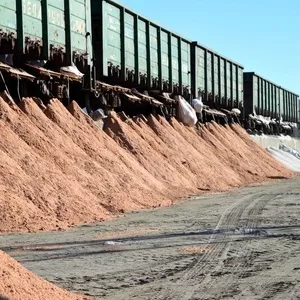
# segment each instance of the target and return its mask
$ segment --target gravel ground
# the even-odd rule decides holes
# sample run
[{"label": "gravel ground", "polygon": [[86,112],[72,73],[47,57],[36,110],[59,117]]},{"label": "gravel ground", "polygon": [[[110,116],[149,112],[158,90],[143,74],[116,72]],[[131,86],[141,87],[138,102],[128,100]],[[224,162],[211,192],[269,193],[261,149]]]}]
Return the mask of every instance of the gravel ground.
[{"label": "gravel ground", "polygon": [[178,202],[173,207],[127,214],[117,220],[88,226],[81,226],[66,232],[0,235],[0,248],[19,261],[28,269],[58,285],[71,291],[79,292],[100,299],[124,300],[129,299],[166,299],[175,300],[218,299],[300,299],[300,178],[284,180],[275,183],[238,189],[227,193],[208,195]]}]

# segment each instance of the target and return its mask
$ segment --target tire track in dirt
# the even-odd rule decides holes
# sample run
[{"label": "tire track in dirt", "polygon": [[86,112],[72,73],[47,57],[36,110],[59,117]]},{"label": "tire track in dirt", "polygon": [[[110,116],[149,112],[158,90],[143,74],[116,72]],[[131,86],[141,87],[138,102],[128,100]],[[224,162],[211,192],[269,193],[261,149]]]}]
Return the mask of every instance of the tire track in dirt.
[{"label": "tire track in dirt", "polygon": [[300,285],[298,281],[298,284],[292,285],[289,291],[288,290],[290,297],[291,300],[296,300],[300,299]]},{"label": "tire track in dirt", "polygon": [[[223,289],[215,289],[220,291],[215,295],[215,299],[220,299],[225,296],[224,291],[224,287],[226,287],[226,290],[235,290],[236,285],[237,281],[244,276],[246,271],[247,265],[252,259],[252,250],[250,249],[250,245],[251,241],[246,238],[242,244],[241,242],[242,247],[239,252],[245,253],[242,257],[239,263],[235,266],[233,270],[228,270],[226,273],[230,275],[226,277],[226,281],[221,282]],[[266,194],[254,200],[253,204],[249,206],[249,210],[245,210],[244,214],[247,216],[246,220],[247,220],[243,227],[244,231],[248,229],[253,230],[253,234],[249,234],[249,236],[257,236],[259,233],[254,230],[258,228],[260,221],[260,217],[264,209],[269,202],[276,199],[276,196],[268,194]],[[212,288],[215,283],[209,282],[207,289]],[[224,260],[223,265],[224,267]]]},{"label": "tire track in dirt", "polygon": [[[254,254],[250,246],[251,240],[244,239],[243,243],[239,243],[243,247],[237,251],[235,248],[235,252],[244,253],[246,254],[242,256],[240,261],[233,270],[225,271],[226,280],[219,283],[219,288],[216,287],[216,282],[205,280],[201,282],[201,285],[205,285],[208,291],[212,289],[219,291],[218,293],[213,295],[213,299],[222,299],[225,297],[232,297],[237,291],[237,281],[245,276],[247,272],[247,267],[249,263],[253,265],[257,256],[260,252]],[[246,217],[247,222],[243,224],[243,228],[253,230],[253,234],[249,235],[256,236],[261,233],[255,231],[259,226],[261,222],[261,216],[264,209],[270,201],[274,201],[281,196],[277,193],[268,193],[268,191],[264,191],[268,194],[262,195],[259,199],[255,199],[253,205],[243,213],[248,216]],[[296,297],[297,291],[293,291],[297,289],[297,284],[292,284],[286,287],[285,293],[289,292],[291,298],[288,299],[295,299],[292,297]],[[264,262],[264,269],[266,269],[271,262],[268,259],[267,262]],[[261,253],[264,254],[265,250]],[[256,271],[260,272],[261,270]],[[224,288],[226,289],[224,292]]]},{"label": "tire track in dirt", "polygon": [[[271,284],[267,289],[264,296],[261,298],[266,299],[276,299],[280,300],[284,298],[287,299],[296,300],[300,299],[300,282],[299,278],[296,282],[290,281],[278,281]],[[300,193],[295,191],[294,187],[291,191],[291,189],[287,189],[278,193],[276,193],[276,197],[274,198],[283,198],[291,196],[296,196],[299,200],[299,197]],[[296,245],[297,241],[298,240],[294,240],[294,244],[291,240],[292,243],[287,242],[291,236],[288,236],[285,244],[281,244],[280,248],[291,248]],[[282,272],[284,275],[285,269],[285,268],[283,268]],[[284,296],[281,294],[284,293]],[[290,239],[293,240],[293,238]],[[292,247],[291,244],[293,245]],[[298,248],[299,250],[299,245]]]},{"label": "tire track in dirt", "polygon": [[[197,258],[191,257],[189,258],[185,255],[180,256],[176,259],[173,257],[149,265],[147,269],[151,271],[145,273],[144,266],[134,270],[128,270],[120,274],[114,273],[100,278],[106,282],[108,278],[109,285],[111,285],[111,281],[119,282],[119,279],[129,277],[132,284],[137,285],[139,279],[143,282],[145,278],[151,282],[161,280],[170,277],[174,278],[177,274],[181,278],[172,282],[173,278],[168,282],[176,285],[182,283],[184,279],[187,281],[191,280],[195,277],[204,276],[214,267],[214,263],[226,250],[230,241],[227,241],[230,235],[225,232],[223,234],[217,233],[213,233],[206,244],[204,254]],[[225,229],[232,229],[232,227],[236,226],[246,208],[251,204],[251,201],[244,201],[248,196],[248,194],[237,201],[230,207],[224,211],[214,231]],[[172,293],[162,295],[160,290],[153,298],[158,299],[175,299],[182,291],[178,292],[172,289]],[[204,263],[204,267],[197,269],[200,264]],[[93,279],[97,281],[99,279],[95,278]],[[199,284],[198,280],[195,284]],[[204,280],[205,276],[201,279]]]},{"label": "tire track in dirt", "polygon": [[[224,229],[224,233],[220,236],[213,234],[211,237],[207,247],[209,247],[214,239],[216,244],[206,253],[195,262],[191,268],[184,273],[180,280],[175,282],[180,285],[187,281],[186,287],[196,278],[200,275],[204,276],[195,286],[184,295],[182,295],[182,289],[177,289],[175,286],[175,291],[171,296],[169,291],[167,295],[162,296],[158,299],[180,299],[189,300],[198,289],[200,285],[208,284],[211,275],[216,269],[220,268],[224,260],[224,258],[220,260],[217,266],[213,265],[212,264],[224,255],[226,259],[226,255],[230,248],[231,242],[237,237],[225,231],[236,227],[240,227],[240,220],[242,215],[248,213],[247,223],[244,224],[244,228],[250,228],[254,230],[258,226],[259,220],[258,216],[261,214],[264,208],[270,200],[276,198],[276,195],[267,194],[259,195],[255,194],[250,196],[245,196],[229,207],[227,209],[222,215],[215,229],[216,231],[220,228]],[[242,273],[244,269],[243,262],[235,268],[237,268],[234,273]],[[224,241],[229,235],[231,241]],[[199,268],[202,263],[204,263],[203,268]],[[251,253],[246,255],[246,259]],[[249,235],[255,236],[255,233]],[[249,244],[247,240],[245,244]]]},{"label": "tire track in dirt", "polygon": [[[146,275],[149,280],[155,267],[160,267],[159,271],[163,274],[152,281],[154,281],[173,276],[172,275],[177,273],[181,278],[171,283],[179,284],[184,280],[188,280],[203,274],[206,275],[214,265],[214,261],[226,250],[230,241],[226,241],[229,235],[225,232],[224,234],[213,233],[210,237],[204,249],[204,254],[196,260],[193,258],[188,259],[186,256],[182,256],[175,260],[172,258],[149,265],[150,272]],[[244,196],[225,211],[222,215],[214,231],[221,229],[230,229],[236,225],[247,206],[252,203],[244,202],[244,198],[249,196]],[[131,269],[124,273],[124,271],[120,277],[126,277],[126,273],[135,280],[142,277],[144,270],[143,266],[139,270],[135,269],[133,274]],[[178,292],[171,295],[161,295],[161,290],[158,295],[154,296],[155,299],[175,299]],[[204,263],[204,267],[197,269],[197,266]],[[160,273],[156,270],[154,270],[154,275]],[[111,273],[108,277],[112,278],[115,276]],[[183,263],[179,269],[177,265]]]},{"label": "tire track in dirt", "polygon": [[[203,282],[207,275],[211,274],[215,262],[224,252],[228,247],[230,241],[225,240],[229,236],[226,230],[238,227],[241,216],[246,209],[253,201],[253,196],[256,197],[256,195],[251,196],[245,195],[226,209],[221,216],[218,223],[214,229],[215,232],[221,228],[224,229],[224,233],[220,235],[213,233],[210,238],[205,248],[207,249],[202,256],[200,256],[192,266],[184,272],[180,274],[180,279],[174,282],[174,283],[168,291],[162,295],[156,295],[158,299],[174,299],[189,300],[193,295],[194,291],[198,289],[200,284]],[[179,287],[185,283],[190,283],[196,279],[197,282],[194,287],[184,294],[183,293],[183,289]],[[205,276],[199,280],[199,276]]]},{"label": "tire track in dirt", "polygon": [[[276,299],[299,299],[298,260],[299,224],[297,215],[300,205],[298,194],[299,180],[263,186],[251,187],[211,198],[193,202],[168,209],[169,214],[159,211],[141,217],[135,216],[131,219],[119,221],[119,225],[108,224],[107,228],[112,232],[128,223],[159,226],[161,234],[136,239],[132,236],[123,241],[121,237],[117,246],[86,244],[83,252],[87,255],[74,260],[69,268],[70,274],[62,269],[57,271],[52,267],[55,277],[49,279],[60,285],[76,291],[83,291],[100,299],[149,299],[177,300],[216,299],[262,299],[270,294]],[[48,254],[38,253],[38,257],[33,261],[32,270],[39,270],[46,268],[51,261],[42,265],[38,263],[39,257],[43,260]],[[120,249],[120,254],[114,252],[103,256],[100,250],[106,247],[113,250]],[[99,231],[99,227],[84,230],[85,234],[94,236]],[[92,265],[90,273],[81,269],[86,267],[81,263],[82,259],[86,260],[86,265]],[[83,232],[79,229],[75,235],[81,238]],[[187,250],[185,246],[196,246],[194,250]],[[201,251],[205,245],[207,251],[197,252],[197,247]],[[29,250],[29,257],[34,257],[34,253]],[[20,241],[16,239],[15,245],[19,245]],[[48,240],[43,235],[41,241]],[[95,251],[95,256],[88,255]],[[27,259],[24,255],[21,260]],[[70,247],[73,252],[77,251]]]},{"label": "tire track in dirt", "polygon": [[[147,266],[147,272],[145,266],[137,267],[135,264],[134,269],[130,269],[125,271],[119,272],[112,272],[107,275],[102,275],[99,277],[89,277],[88,280],[91,281],[97,281],[101,280],[107,286],[113,285],[116,290],[116,283],[123,284],[124,278],[126,278],[127,285],[137,285],[146,283],[148,281],[153,281],[162,279],[168,276],[164,272],[166,269],[168,273],[174,273],[181,269],[179,266],[184,260],[181,255],[177,257],[172,256],[167,258],[167,259],[152,263]],[[190,258],[184,257],[189,261],[192,259]],[[188,261],[186,264],[191,264]]]}]

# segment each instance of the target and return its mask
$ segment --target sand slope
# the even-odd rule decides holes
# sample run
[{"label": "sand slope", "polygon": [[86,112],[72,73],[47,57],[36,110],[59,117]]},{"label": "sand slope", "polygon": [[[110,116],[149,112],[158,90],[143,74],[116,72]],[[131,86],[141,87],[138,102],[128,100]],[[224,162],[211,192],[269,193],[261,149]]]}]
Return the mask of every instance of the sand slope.
[{"label": "sand slope", "polygon": [[187,128],[174,119],[169,124],[164,118],[140,117],[130,120],[123,115],[111,114],[107,120],[104,131],[100,130],[81,110],[74,101],[67,109],[57,100],[52,101],[43,111],[32,99],[26,99],[19,105],[9,105],[0,97],[0,128],[2,135],[0,142],[0,232],[48,230],[55,230],[82,223],[106,220],[126,211],[170,205],[174,200],[192,194],[198,194],[204,191],[223,191],[250,183],[266,181],[276,177],[289,177],[293,174],[253,142],[239,126],[223,127],[213,123],[203,126],[198,130]]},{"label": "sand slope", "polygon": [[47,300],[86,300],[90,299],[90,298],[70,293],[59,288],[43,279],[40,278],[27,270],[14,260],[0,250],[0,300],[41,300],[39,299]]}]

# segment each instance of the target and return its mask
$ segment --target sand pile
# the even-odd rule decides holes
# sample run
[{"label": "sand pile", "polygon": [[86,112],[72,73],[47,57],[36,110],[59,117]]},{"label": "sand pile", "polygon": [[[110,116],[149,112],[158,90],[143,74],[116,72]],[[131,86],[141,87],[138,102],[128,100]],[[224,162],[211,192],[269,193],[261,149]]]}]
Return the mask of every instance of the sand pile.
[{"label": "sand pile", "polygon": [[281,172],[282,170],[282,164],[278,163],[276,159],[275,159],[270,155],[269,154],[267,150],[261,147],[251,138],[249,136],[240,126],[234,125],[226,126],[232,130],[234,136],[238,135],[244,142],[247,145],[257,153],[259,157],[263,157],[263,162],[271,165]]},{"label": "sand pile", "polygon": [[[111,137],[123,148],[131,155],[151,174],[161,182],[163,182],[168,190],[170,196],[174,195],[175,196],[177,192],[183,193],[183,191],[176,190],[176,187],[180,187],[186,190],[192,189],[193,187],[191,180],[186,180],[185,176],[189,176],[189,170],[184,165],[185,160],[181,161],[179,157],[174,157],[175,163],[170,163],[169,157],[172,158],[168,151],[167,146],[162,143],[158,144],[156,139],[150,136],[147,136],[147,132],[141,129],[131,120],[122,121],[120,117],[114,114],[108,118],[105,129],[105,132]],[[150,131],[149,126],[146,130]],[[160,151],[164,153],[164,155],[160,153]]]},{"label": "sand pile", "polygon": [[[201,190],[224,190],[239,184],[234,173],[230,169],[222,167],[222,164],[216,156],[212,155],[208,158],[205,154],[206,150],[202,148],[204,153],[196,149],[179,134],[174,129],[168,122],[164,122],[164,118],[158,120],[151,115],[146,122],[142,119],[122,121],[120,117],[113,115],[108,120],[105,130],[118,144],[126,149],[152,174],[157,178],[164,182],[170,187],[170,195],[175,192],[177,196],[182,194],[184,188],[190,192],[195,192]],[[219,174],[219,168],[223,169],[223,174]]]},{"label": "sand pile", "polygon": [[167,184],[171,189],[176,195],[181,195],[184,186],[190,193],[201,190],[219,191],[253,182],[265,181],[277,176],[291,176],[292,174],[263,151],[258,151],[259,146],[255,145],[248,146],[244,139],[249,140],[248,136],[244,133],[243,138],[233,132],[230,127],[223,127],[213,123],[203,127],[198,131],[185,127],[174,119],[169,123],[163,118],[155,118],[151,115],[147,120],[136,117],[134,121],[126,119],[121,115],[114,114],[107,119],[105,131],[110,136],[122,147],[135,157],[154,177]]},{"label": "sand pile", "polygon": [[[103,131],[98,128],[89,117],[84,114],[75,102],[66,109],[58,100],[51,101],[47,107],[42,107],[32,99],[26,99],[18,106],[14,104],[9,105],[0,96],[0,128],[2,135],[0,142],[0,232],[48,230],[66,228],[72,225],[109,219],[125,211],[169,205],[177,198],[206,191],[222,191],[249,183],[266,181],[278,177],[288,177],[294,175],[261,148],[237,125],[223,127],[213,123],[201,126],[199,130],[185,127],[174,119],[169,124],[164,118],[140,117],[129,119],[123,114],[112,113],[107,120]],[[0,251],[0,296],[12,299],[85,299],[80,296],[73,295],[55,287],[27,271],[12,259]]]},{"label": "sand pile", "polygon": [[[148,123],[154,132],[167,144],[169,148],[173,150],[173,157],[178,155],[183,160],[184,160],[191,173],[195,176],[198,189],[203,190],[224,190],[230,187],[236,186],[239,184],[234,173],[230,170],[222,165],[222,163],[217,156],[213,155],[207,153],[207,149],[199,143],[198,137],[192,141],[188,140],[173,127],[163,118],[158,118],[157,121],[154,117],[150,117]],[[221,169],[224,174],[219,174]],[[189,129],[185,127],[187,133]],[[176,122],[173,118],[173,123]],[[197,142],[199,145],[195,146]]]},{"label": "sand pile", "polygon": [[[0,208],[1,231],[17,231],[56,228],[63,227],[69,223],[84,222],[86,213],[93,218],[108,217],[110,213],[99,203],[99,199],[90,192],[82,175],[83,171],[74,164],[70,164],[67,156],[54,144],[57,140],[51,140],[16,106],[10,107],[0,98],[0,108],[1,112],[0,127],[3,133],[3,138],[0,143],[0,149],[1,153],[0,164],[6,166],[1,171],[1,184],[3,192],[1,194]],[[92,198],[91,203],[87,206],[87,197]],[[39,110],[35,103],[31,103],[33,107]],[[76,176],[82,180],[76,182]],[[52,123],[47,119],[45,123]]]},{"label": "sand pile", "polygon": [[[1,194],[0,209],[1,231],[15,231],[63,228],[69,225],[108,219],[113,214],[131,210],[171,204],[170,198],[165,196],[167,192],[163,184],[146,171],[143,167],[103,132],[99,130],[93,132],[87,122],[80,122],[76,119],[57,101],[52,102],[44,113],[32,99],[26,99],[20,105],[21,110],[15,105],[11,107],[0,98],[0,124],[4,137],[0,143],[1,156],[0,161],[2,175],[0,184]],[[77,106],[73,105],[73,111],[81,112]]]},{"label": "sand pile", "polygon": [[211,124],[216,128],[212,132],[223,132],[227,134],[229,140],[235,142],[238,138],[239,142],[237,146],[238,147],[234,147],[239,154],[240,155],[244,155],[244,157],[249,159],[253,167],[254,165],[258,176],[267,177],[289,176],[293,173],[290,172],[281,164],[269,154],[266,150],[262,148],[252,140],[249,136],[240,126],[236,125],[228,126],[224,127],[220,127],[215,124]]},{"label": "sand pile", "polygon": [[215,123],[211,123],[206,125],[202,125],[200,130],[197,131],[201,138],[211,147],[211,151],[217,155],[222,159],[224,165],[228,165],[235,173],[239,175],[240,180],[245,184],[252,182],[260,182],[268,180],[272,178],[284,176],[289,177],[293,174],[275,160],[263,149],[258,146],[239,125],[227,126],[219,126]]},{"label": "sand pile", "polygon": [[15,300],[41,300],[39,299],[48,300],[79,300],[90,299],[90,298],[70,293],[59,288],[43,279],[40,278],[27,270],[14,260],[0,250],[0,299]]},{"label": "sand pile", "polygon": [[125,211],[169,205],[176,198],[203,191],[220,191],[250,183],[281,176],[292,176],[290,172],[274,160],[269,154],[254,143],[240,127],[221,127],[215,124],[203,125],[199,131],[184,126],[174,119],[169,124],[164,118],[140,117],[129,119],[123,114],[111,114],[107,120],[104,131],[99,130],[90,118],[83,113],[76,103],[72,103],[67,109],[57,100],[52,101],[48,106],[41,109],[33,99],[26,99],[18,105],[9,105],[0,97],[0,129],[2,133],[0,144],[0,216],[0,232],[17,231],[29,231],[64,228],[76,224],[105,220]]}]

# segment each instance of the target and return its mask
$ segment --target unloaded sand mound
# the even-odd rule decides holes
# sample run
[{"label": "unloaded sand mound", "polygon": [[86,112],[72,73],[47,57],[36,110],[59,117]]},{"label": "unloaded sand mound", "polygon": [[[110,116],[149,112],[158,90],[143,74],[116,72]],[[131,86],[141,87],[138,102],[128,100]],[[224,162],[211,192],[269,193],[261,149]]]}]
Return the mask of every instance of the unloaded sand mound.
[{"label": "unloaded sand mound", "polygon": [[0,252],[0,300],[41,300],[39,299],[47,300],[86,300],[90,298],[70,293],[50,283],[45,280],[40,278],[27,270],[23,267],[17,262],[1,251]]},{"label": "unloaded sand mound", "polygon": [[[74,101],[67,109],[57,100],[51,101],[47,107],[41,107],[32,99],[25,99],[18,105],[8,104],[0,97],[0,232],[9,232],[63,229],[76,224],[106,220],[126,211],[169,205],[177,198],[206,191],[223,191],[250,183],[267,181],[276,178],[289,177],[293,174],[252,141],[243,129],[236,125],[223,127],[214,123],[203,125],[199,129],[187,128],[173,118],[169,124],[164,118],[145,117],[141,116],[130,120],[125,115],[112,113],[106,121],[103,132],[81,110]],[[17,299],[85,299],[82,297],[68,293],[33,275],[4,253],[0,251],[0,298]]]},{"label": "unloaded sand mound", "polygon": [[186,127],[174,119],[169,123],[164,118],[140,117],[129,119],[123,114],[112,113],[106,120],[104,131],[100,130],[81,110],[74,101],[67,109],[57,100],[52,100],[48,106],[41,109],[33,99],[25,99],[18,106],[14,104],[9,105],[0,97],[0,128],[2,135],[0,142],[0,232],[48,230],[62,229],[76,224],[106,220],[126,211],[170,205],[173,200],[206,191],[223,191],[250,183],[266,181],[278,177],[289,177],[293,174],[276,161],[264,150],[257,146],[239,126],[223,127],[213,123],[203,126],[197,130]]}]

